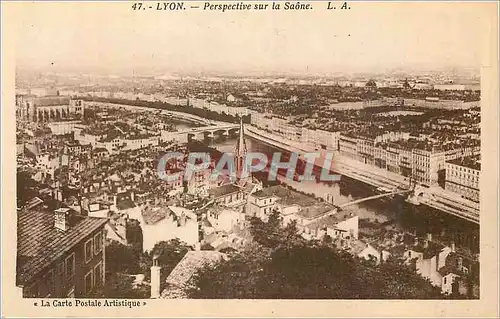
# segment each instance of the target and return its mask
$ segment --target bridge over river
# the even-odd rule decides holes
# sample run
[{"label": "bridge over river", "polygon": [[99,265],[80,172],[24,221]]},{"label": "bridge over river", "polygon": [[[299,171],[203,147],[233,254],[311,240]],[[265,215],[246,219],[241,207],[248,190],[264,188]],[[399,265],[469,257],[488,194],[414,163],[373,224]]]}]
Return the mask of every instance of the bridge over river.
[{"label": "bridge over river", "polygon": [[[415,189],[406,191],[400,190],[401,194],[408,192],[410,196],[408,196],[407,201],[415,205],[425,205],[476,224],[479,224],[479,204],[470,201],[456,196],[449,191],[437,188],[416,185]],[[409,188],[409,181],[404,176],[386,171],[371,165],[365,164],[343,156],[334,151],[334,157],[333,170],[337,173],[379,188]],[[270,132],[265,132],[252,126],[245,128],[246,135],[261,142],[277,148],[297,153],[312,152],[318,151],[305,144],[300,144],[286,139]],[[385,194],[381,194],[369,197],[365,200],[370,200],[392,195],[392,192]]]},{"label": "bridge over river", "polygon": [[346,203],[336,206],[340,209],[353,205],[368,201],[390,196],[397,195],[409,194],[413,191],[409,190],[396,190],[391,192],[380,194],[375,195],[359,199]]},{"label": "bridge over river", "polygon": [[239,132],[240,128],[239,124],[218,123],[210,125],[185,129],[171,132],[169,131],[161,131],[161,137],[163,141],[176,140],[180,142],[187,142],[193,139],[202,141],[206,138],[213,138],[217,135],[228,136],[236,136]]}]

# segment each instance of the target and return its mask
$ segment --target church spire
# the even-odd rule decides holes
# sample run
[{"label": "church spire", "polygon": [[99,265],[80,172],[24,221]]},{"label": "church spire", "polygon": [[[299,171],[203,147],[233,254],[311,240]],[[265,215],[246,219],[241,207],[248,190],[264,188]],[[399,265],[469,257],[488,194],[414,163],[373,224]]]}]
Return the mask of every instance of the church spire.
[{"label": "church spire", "polygon": [[241,180],[240,178],[243,171],[243,166],[245,163],[245,158],[247,153],[247,149],[245,140],[244,131],[243,121],[241,117],[240,120],[240,125],[239,136],[235,149],[234,156],[238,181],[239,183]]}]

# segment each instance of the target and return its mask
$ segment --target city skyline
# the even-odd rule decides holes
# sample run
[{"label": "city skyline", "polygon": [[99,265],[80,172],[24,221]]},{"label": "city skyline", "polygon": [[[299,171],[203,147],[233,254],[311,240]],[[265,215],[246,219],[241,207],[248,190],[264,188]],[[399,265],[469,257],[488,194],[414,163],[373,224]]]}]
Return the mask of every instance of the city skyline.
[{"label": "city skyline", "polygon": [[[325,9],[326,3],[315,3],[315,9],[310,12],[211,12],[193,9],[182,12],[135,12],[125,3],[110,3],[95,5],[91,3],[77,4],[49,3],[42,6],[37,3],[27,6],[19,5],[23,19],[18,20],[17,64],[19,68],[58,72],[78,72],[122,74],[160,74],[164,73],[265,75],[280,74],[326,76],[357,73],[382,73],[391,70],[409,71],[413,70],[458,69],[479,69],[483,45],[479,30],[483,30],[488,21],[479,19],[489,7],[483,3],[419,3],[418,7],[411,3],[356,3],[347,12],[330,12]],[[320,25],[312,23],[316,20],[326,21]],[[95,25],[93,21],[105,21]]]}]

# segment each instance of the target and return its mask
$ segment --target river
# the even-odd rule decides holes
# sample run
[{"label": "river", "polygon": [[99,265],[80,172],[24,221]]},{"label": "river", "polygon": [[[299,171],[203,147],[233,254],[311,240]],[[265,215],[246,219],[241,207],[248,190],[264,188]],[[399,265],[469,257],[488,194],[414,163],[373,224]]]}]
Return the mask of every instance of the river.
[{"label": "river", "polygon": [[[457,247],[475,253],[479,253],[479,226],[475,224],[423,205],[417,206],[407,203],[401,195],[396,197],[373,200],[350,206],[344,209],[356,212],[360,218],[360,232],[367,225],[367,221],[371,221],[370,226],[377,225],[381,228],[392,229],[401,232],[408,232],[422,237],[432,233],[433,238],[446,244],[454,241]],[[333,183],[315,182],[298,182],[282,179],[287,184],[301,192],[313,195],[324,199],[327,193],[334,204],[339,205],[361,198],[368,197],[376,192],[375,188],[342,175],[341,181]],[[263,152],[269,155],[277,151],[284,153],[287,152],[256,140],[247,137],[246,140],[248,152]],[[223,137],[216,140],[205,141],[205,144],[217,149],[222,152],[233,152],[236,144],[236,138],[227,138]],[[184,121],[175,120],[173,123],[178,130],[198,126],[187,119]]]},{"label": "river", "polygon": [[[407,232],[423,237],[430,233],[434,239],[447,243],[454,241],[457,246],[475,253],[479,253],[479,229],[477,225],[423,205],[417,206],[408,203],[400,195],[395,197],[373,200],[346,207],[345,210],[356,212],[362,221],[370,221],[372,225],[378,225],[387,229],[391,229],[401,232]],[[299,182],[282,178],[283,182],[299,191],[322,198],[328,196],[334,204],[339,205],[372,195],[377,191],[373,187],[342,175],[341,182],[328,183],[312,181],[308,182]],[[248,152],[262,152],[269,154],[277,151],[281,152],[285,151],[247,137],[246,142]],[[216,140],[206,141],[206,144],[223,152],[233,152],[236,142],[236,138],[223,138]],[[360,228],[367,223],[360,222]]]}]

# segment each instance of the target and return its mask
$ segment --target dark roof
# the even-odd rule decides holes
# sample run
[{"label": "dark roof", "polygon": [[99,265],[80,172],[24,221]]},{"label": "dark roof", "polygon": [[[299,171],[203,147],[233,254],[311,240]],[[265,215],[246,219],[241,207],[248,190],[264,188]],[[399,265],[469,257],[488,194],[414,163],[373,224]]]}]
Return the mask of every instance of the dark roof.
[{"label": "dark roof", "polygon": [[[316,229],[321,228],[325,226],[336,227],[337,224],[341,222],[357,216],[353,214],[347,213],[340,211],[335,214],[326,216],[318,219],[311,223],[306,226],[311,229]],[[311,218],[315,217],[316,216],[312,216]]]},{"label": "dark roof", "polygon": [[98,147],[96,148],[92,151],[97,152],[104,152],[108,153],[108,150],[106,148],[102,147]]},{"label": "dark roof", "polygon": [[38,197],[34,197],[26,202],[25,207],[26,209],[30,209],[39,205],[44,202]]},{"label": "dark roof", "polygon": [[155,224],[160,221],[172,215],[176,216],[175,215],[172,211],[172,210],[167,207],[159,207],[155,208],[147,207],[142,210],[142,215],[146,224]]},{"label": "dark roof", "polygon": [[118,210],[125,210],[127,209],[136,207],[135,203],[131,200],[130,199],[126,199],[117,203],[116,206]]},{"label": "dark roof", "polygon": [[188,288],[190,285],[190,280],[197,271],[205,266],[213,265],[222,259],[226,257],[226,255],[217,251],[189,251],[175,267],[166,279],[167,288],[162,291],[161,298],[165,299],[186,297],[184,289]]},{"label": "dark roof", "polygon": [[462,271],[457,269],[459,268],[452,266],[448,265],[444,265],[446,266],[441,267],[438,271],[441,276],[446,276],[449,274],[453,274],[458,275],[463,272],[460,272]]},{"label": "dark roof", "polygon": [[481,168],[480,158],[479,155],[475,155],[477,156],[471,156],[467,157],[459,158],[452,160],[447,161],[447,162],[452,164],[469,168],[476,170],[480,170]]},{"label": "dark roof", "polygon": [[208,190],[209,195],[217,198],[226,195],[241,191],[241,188],[233,184],[228,184],[213,188]]},{"label": "dark roof", "polygon": [[46,206],[40,205],[31,209],[25,209],[18,212],[17,231],[18,240],[17,245],[17,284],[22,285],[27,283],[39,273],[78,244],[94,231],[104,226],[107,220],[103,218],[87,217],[78,215],[76,211],[71,211],[70,218],[71,227],[64,232],[54,227],[54,212]]},{"label": "dark roof", "polygon": [[466,267],[466,268],[470,269],[472,263],[470,259],[460,254],[455,252],[451,252],[446,258],[445,262],[445,266],[443,272],[448,271],[458,275],[462,275],[463,273],[463,269],[460,267]]},{"label": "dark roof", "polygon": [[278,203],[285,205],[293,205],[295,204],[304,207],[319,205],[320,206],[332,206],[328,208],[333,209],[333,206],[326,204],[324,205],[315,199],[311,197],[297,192],[286,188],[280,185],[276,185],[274,186],[268,187],[254,193],[252,195],[260,198],[277,197],[279,198]]},{"label": "dark roof", "polygon": [[263,198],[271,197],[275,196],[279,197],[283,197],[287,196],[290,192],[291,191],[279,185],[275,185],[275,186],[268,187],[258,191],[254,192],[252,195],[256,197]]},{"label": "dark roof", "polygon": [[211,222],[208,219],[204,218],[203,217],[202,222],[201,220],[203,226],[208,227],[213,227]]}]

